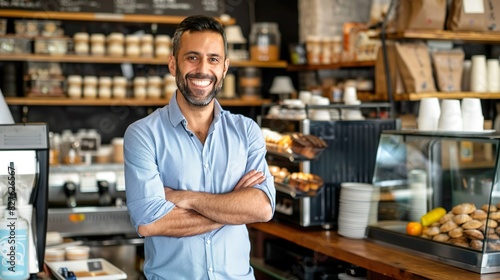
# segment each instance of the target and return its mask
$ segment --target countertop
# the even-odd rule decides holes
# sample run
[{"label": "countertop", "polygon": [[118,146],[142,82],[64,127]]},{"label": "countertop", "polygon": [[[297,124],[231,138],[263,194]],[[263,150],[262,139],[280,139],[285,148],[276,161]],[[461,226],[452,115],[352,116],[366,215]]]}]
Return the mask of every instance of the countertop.
[{"label": "countertop", "polygon": [[336,259],[344,261],[367,269],[376,273],[395,279],[437,279],[450,280],[465,279],[469,280],[478,279],[500,279],[500,273],[484,274],[477,273],[434,261],[407,250],[385,244],[380,244],[370,240],[362,239],[352,239],[343,237],[337,234],[335,230],[312,229],[308,229],[277,221],[271,221],[266,223],[257,223],[248,225],[249,229],[258,231],[287,240],[301,246],[321,253]]}]

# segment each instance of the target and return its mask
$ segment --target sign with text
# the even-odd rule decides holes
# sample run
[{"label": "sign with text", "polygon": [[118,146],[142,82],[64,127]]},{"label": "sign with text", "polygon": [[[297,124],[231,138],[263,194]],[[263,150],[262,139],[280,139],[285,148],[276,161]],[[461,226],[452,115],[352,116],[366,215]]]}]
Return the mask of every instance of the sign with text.
[{"label": "sign with text", "polygon": [[100,13],[123,14],[147,14],[177,16],[186,16],[200,14],[211,16],[220,16],[224,11],[224,1],[220,0],[118,0],[108,1],[86,0],[0,0],[0,9],[23,9],[39,11],[56,12],[81,12]]}]

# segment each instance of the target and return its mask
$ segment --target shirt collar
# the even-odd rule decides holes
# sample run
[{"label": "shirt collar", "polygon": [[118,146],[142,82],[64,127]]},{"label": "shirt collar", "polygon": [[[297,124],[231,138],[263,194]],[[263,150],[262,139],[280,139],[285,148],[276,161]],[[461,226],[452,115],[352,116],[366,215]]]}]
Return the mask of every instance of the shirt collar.
[{"label": "shirt collar", "polygon": [[[178,104],[176,100],[177,90],[176,90],[169,102],[168,109],[168,118],[174,127],[178,125],[183,122],[185,118],[182,114]],[[217,99],[215,99],[214,108],[214,118],[213,123],[215,123],[219,121],[221,116],[224,112]]]}]

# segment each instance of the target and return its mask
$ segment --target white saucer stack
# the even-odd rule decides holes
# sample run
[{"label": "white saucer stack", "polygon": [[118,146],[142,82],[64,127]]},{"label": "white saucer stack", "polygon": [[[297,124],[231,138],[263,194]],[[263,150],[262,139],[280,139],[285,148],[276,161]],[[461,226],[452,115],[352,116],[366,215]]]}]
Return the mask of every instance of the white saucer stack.
[{"label": "white saucer stack", "polygon": [[338,234],[347,237],[355,239],[361,239],[365,237],[365,234],[367,225],[377,221],[379,194],[380,196],[379,188],[374,188],[371,184],[363,183],[346,182],[341,184],[338,224]]}]

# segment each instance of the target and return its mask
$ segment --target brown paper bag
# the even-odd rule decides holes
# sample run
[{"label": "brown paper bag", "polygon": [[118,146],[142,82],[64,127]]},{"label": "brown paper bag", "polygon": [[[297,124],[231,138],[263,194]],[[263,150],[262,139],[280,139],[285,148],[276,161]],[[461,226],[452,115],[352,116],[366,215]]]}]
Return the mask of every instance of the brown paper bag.
[{"label": "brown paper bag", "polygon": [[447,2],[446,0],[399,0],[396,9],[396,31],[402,31],[407,29],[434,30],[443,30],[445,25]]},{"label": "brown paper bag", "polygon": [[439,91],[446,92],[454,92],[461,91],[461,84],[463,68],[464,52],[460,49],[455,50],[443,51],[436,51],[432,53],[432,58],[436,80],[437,86]]},{"label": "brown paper bag", "polygon": [[432,73],[432,68],[427,46],[423,43],[401,44],[396,42],[396,46],[398,61],[398,66],[406,91],[410,93],[427,92],[435,92],[436,90]]},{"label": "brown paper bag", "polygon": [[455,31],[487,31],[488,17],[486,12],[488,9],[488,5],[487,0],[473,0],[476,1],[482,1],[484,6],[484,13],[472,13],[468,12],[464,6],[464,0],[452,0],[447,21],[447,29]]},{"label": "brown paper bag", "polygon": [[[387,42],[386,47],[389,67],[390,71],[391,87],[393,93],[396,94],[404,93],[405,92],[400,74],[397,65],[397,58],[395,46],[393,42]],[[386,75],[384,64],[383,53],[382,46],[378,51],[375,66],[375,91],[378,96],[380,94],[385,95],[388,93]]]},{"label": "brown paper bag", "polygon": [[486,10],[487,22],[487,29],[490,31],[496,32],[500,32],[500,1],[498,0],[487,0]]}]

